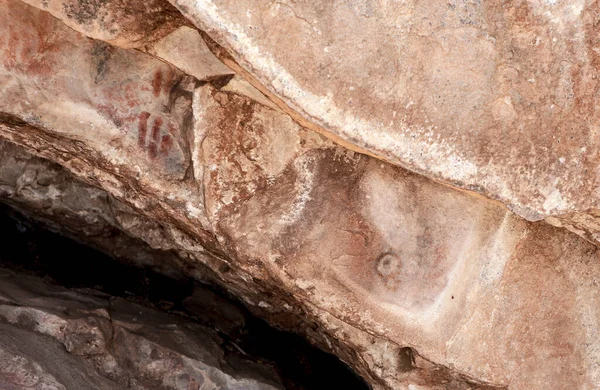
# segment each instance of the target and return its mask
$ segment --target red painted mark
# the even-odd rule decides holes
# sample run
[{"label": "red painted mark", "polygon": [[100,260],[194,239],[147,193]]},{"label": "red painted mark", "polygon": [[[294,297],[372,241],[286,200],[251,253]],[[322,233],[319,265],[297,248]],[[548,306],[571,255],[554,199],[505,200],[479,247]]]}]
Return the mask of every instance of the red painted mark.
[{"label": "red painted mark", "polygon": [[168,68],[169,73],[168,76],[164,78],[163,92],[167,95],[170,93],[172,86],[173,88],[174,82],[175,74],[172,68]]},{"label": "red painted mark", "polygon": [[169,135],[163,135],[161,140],[160,149],[160,155],[166,157],[172,147],[173,143],[173,138]]},{"label": "red painted mark", "polygon": [[152,83],[154,97],[158,97],[161,91],[161,88],[163,80],[163,75],[161,69],[159,69],[155,72],[154,77]]},{"label": "red painted mark", "polygon": [[138,146],[143,149],[145,149],[146,140],[147,132],[147,123],[150,116],[150,113],[146,112],[142,112],[139,116],[138,131]]},{"label": "red painted mark", "polygon": [[168,128],[169,133],[175,138],[179,138],[179,129],[175,126],[173,122],[170,122]]},{"label": "red painted mark", "polygon": [[154,121],[152,129],[151,139],[150,139],[148,147],[149,156],[153,159],[157,158],[158,152],[157,154],[158,148],[159,138],[161,127],[163,123],[162,118],[158,117]]}]

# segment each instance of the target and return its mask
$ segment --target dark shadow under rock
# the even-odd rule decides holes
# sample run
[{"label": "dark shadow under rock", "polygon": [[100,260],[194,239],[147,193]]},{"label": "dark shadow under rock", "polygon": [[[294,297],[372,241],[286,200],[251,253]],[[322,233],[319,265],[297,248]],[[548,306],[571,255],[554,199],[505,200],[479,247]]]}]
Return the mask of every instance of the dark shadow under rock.
[{"label": "dark shadow under rock", "polygon": [[[0,352],[6,361],[15,362],[0,371],[1,388],[40,388],[21,384],[28,376],[37,375],[39,384],[61,384],[67,388],[171,388],[175,389],[202,388],[202,383],[212,382],[219,389],[267,389],[276,388],[299,389],[368,389],[367,385],[337,358],[312,346],[300,336],[272,328],[264,321],[252,315],[226,292],[185,278],[176,279],[115,260],[91,248],[47,230],[34,221],[6,206],[0,206],[0,235],[5,243],[0,254],[0,322]],[[14,347],[21,340],[28,340],[25,346],[16,353]],[[76,370],[78,375],[69,375],[68,370]],[[54,355],[47,351],[61,350]],[[28,347],[39,352],[31,354]],[[44,348],[35,348],[40,342]]]}]

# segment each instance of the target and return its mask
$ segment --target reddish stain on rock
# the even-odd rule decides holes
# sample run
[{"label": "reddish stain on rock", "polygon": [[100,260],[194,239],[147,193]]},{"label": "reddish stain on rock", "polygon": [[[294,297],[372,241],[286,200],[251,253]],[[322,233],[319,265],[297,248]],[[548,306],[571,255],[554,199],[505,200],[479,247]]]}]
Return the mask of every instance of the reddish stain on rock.
[{"label": "reddish stain on rock", "polygon": [[163,70],[159,69],[155,72],[154,77],[152,83],[153,93],[155,97],[158,97],[161,91],[161,87],[163,82],[163,78],[162,71]]},{"label": "reddish stain on rock", "polygon": [[173,140],[171,136],[169,135],[163,135],[161,140],[160,149],[160,155],[163,156],[167,156],[173,144]]},{"label": "reddish stain on rock", "polygon": [[150,115],[151,114],[147,112],[143,112],[139,115],[138,132],[138,146],[143,149],[145,149],[146,140],[147,132],[147,123]]},{"label": "reddish stain on rock", "polygon": [[168,130],[172,137],[177,138],[181,135],[180,134],[179,130],[175,124],[171,122],[168,126]]},{"label": "reddish stain on rock", "polygon": [[161,127],[163,123],[163,119],[159,117],[155,119],[153,124],[151,138],[149,142],[148,149],[149,155],[153,160],[157,157],[159,138]]}]

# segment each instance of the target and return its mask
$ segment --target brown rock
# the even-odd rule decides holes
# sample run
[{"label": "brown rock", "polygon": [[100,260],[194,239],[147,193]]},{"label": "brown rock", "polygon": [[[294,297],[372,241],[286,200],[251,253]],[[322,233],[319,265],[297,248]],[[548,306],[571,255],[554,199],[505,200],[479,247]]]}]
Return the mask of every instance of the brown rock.
[{"label": "brown rock", "polygon": [[[177,250],[183,271],[199,276],[185,267],[203,264],[254,310],[276,323],[298,327],[314,341],[341,356],[377,388],[594,388],[600,386],[597,295],[598,248],[563,229],[526,221],[495,202],[443,185],[380,160],[342,147],[312,131],[316,127],[372,154],[429,176],[503,201],[522,216],[534,220],[556,215],[553,224],[572,223],[571,229],[592,232],[589,209],[595,207],[594,105],[595,71],[590,42],[593,4],[453,4],[289,3],[200,1],[193,7],[183,0],[176,5],[235,57],[259,82],[288,105],[277,104],[286,114],[229,87],[227,78],[199,80],[142,52],[120,49],[81,36],[45,13],[13,1],[0,2],[1,51],[6,54],[1,66],[0,136],[63,167],[124,206],[115,212],[99,210],[107,222],[157,248]],[[52,195],[27,182],[25,174],[9,172],[7,186],[24,208]],[[69,342],[73,351],[94,355],[103,342],[93,330],[79,333]],[[131,364],[140,372],[150,372],[150,359],[141,355]],[[23,181],[39,195],[27,197],[17,189]],[[207,39],[207,44],[225,61],[227,53]],[[79,210],[67,200],[60,204],[65,210]],[[168,371],[151,372],[164,381]]]},{"label": "brown rock", "polygon": [[534,221],[553,216],[568,216],[573,213],[585,213],[591,221],[579,226],[591,236],[596,232],[595,211],[597,207],[597,150],[598,41],[595,29],[599,9],[596,1],[561,2],[545,1],[504,3],[497,1],[481,3],[461,2],[373,2],[369,0],[324,3],[214,0],[173,0],[174,5],[228,51],[220,56],[279,101],[279,105],[304,124],[354,148],[440,181],[499,200],[524,218]]},{"label": "brown rock", "polygon": [[28,4],[48,12],[73,29],[82,32],[92,38],[104,41],[116,46],[127,48],[139,48],[164,37],[181,26],[189,23],[167,0],[156,0],[135,2],[124,0],[23,0]]}]

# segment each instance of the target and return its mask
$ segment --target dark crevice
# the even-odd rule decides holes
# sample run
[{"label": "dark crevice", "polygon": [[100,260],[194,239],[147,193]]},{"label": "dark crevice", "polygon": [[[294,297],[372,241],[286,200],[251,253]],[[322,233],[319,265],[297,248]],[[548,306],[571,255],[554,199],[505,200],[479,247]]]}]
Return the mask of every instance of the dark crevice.
[{"label": "dark crevice", "polygon": [[[92,248],[50,231],[34,221],[6,206],[0,204],[0,236],[3,242],[3,249],[0,253],[0,266],[19,273],[34,275],[67,288],[93,288],[116,297],[121,297],[180,316],[185,316],[216,330],[221,337],[228,362],[233,368],[240,359],[252,360],[275,368],[287,389],[297,390],[308,389],[369,389],[368,385],[345,364],[336,357],[313,346],[301,336],[273,328],[263,320],[253,315],[238,301],[234,299],[225,291],[215,286],[208,286],[191,279],[174,279],[144,268],[140,268],[115,260]],[[407,366],[411,356],[407,355]]]},{"label": "dark crevice", "polygon": [[399,370],[402,372],[407,372],[413,370],[415,365],[415,354],[412,348],[408,347],[405,347],[400,350],[399,355]]}]

